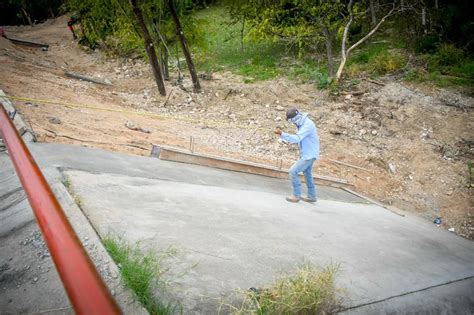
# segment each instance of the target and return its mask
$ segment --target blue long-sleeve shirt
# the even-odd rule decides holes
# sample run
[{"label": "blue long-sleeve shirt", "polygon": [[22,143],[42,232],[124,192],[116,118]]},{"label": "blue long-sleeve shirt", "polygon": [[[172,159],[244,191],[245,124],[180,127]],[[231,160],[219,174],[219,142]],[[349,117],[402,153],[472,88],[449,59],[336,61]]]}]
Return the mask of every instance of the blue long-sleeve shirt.
[{"label": "blue long-sleeve shirt", "polygon": [[320,151],[320,143],[316,127],[312,120],[306,115],[308,114],[303,114],[301,121],[297,127],[297,134],[291,134],[282,132],[281,137],[282,139],[291,143],[298,144],[300,152],[300,159],[306,160],[313,159],[319,159]]}]

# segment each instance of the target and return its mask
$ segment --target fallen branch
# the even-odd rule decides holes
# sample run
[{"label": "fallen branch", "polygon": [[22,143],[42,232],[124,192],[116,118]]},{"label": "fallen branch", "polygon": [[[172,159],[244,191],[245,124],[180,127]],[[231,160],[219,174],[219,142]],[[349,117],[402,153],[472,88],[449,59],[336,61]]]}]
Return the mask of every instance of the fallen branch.
[{"label": "fallen branch", "polygon": [[344,91],[340,93],[344,95],[348,95],[357,96],[362,95],[368,92],[368,90],[361,90],[363,91],[358,91],[348,92]]},{"label": "fallen branch", "polygon": [[356,169],[367,171],[367,172],[372,173],[372,171],[368,170],[368,169],[353,165],[351,165],[351,164],[336,160],[331,159],[327,159],[330,161],[336,164],[342,165]]},{"label": "fallen branch", "polygon": [[47,50],[48,48],[49,50],[49,45],[32,41],[24,40],[22,39],[12,38],[5,36],[5,37],[13,43],[15,44],[27,46],[32,47],[40,47]]},{"label": "fallen branch", "polygon": [[79,74],[78,74],[71,72],[67,72],[67,70],[64,74],[68,77],[81,80],[90,82],[103,85],[107,85],[109,86],[113,84],[108,80],[109,79],[102,80],[91,77],[86,76]]},{"label": "fallen branch", "polygon": [[385,86],[385,84],[379,81],[374,80],[366,78],[363,79],[371,83],[381,86]]}]

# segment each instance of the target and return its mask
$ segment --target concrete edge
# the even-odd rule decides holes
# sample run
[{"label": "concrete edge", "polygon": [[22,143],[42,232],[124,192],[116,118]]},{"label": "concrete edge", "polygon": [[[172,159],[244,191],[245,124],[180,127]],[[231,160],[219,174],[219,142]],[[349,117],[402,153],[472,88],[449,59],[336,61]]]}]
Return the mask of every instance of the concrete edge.
[{"label": "concrete edge", "polygon": [[[164,146],[153,145],[151,157],[157,157],[162,160],[192,164],[239,172],[247,173],[275,178],[288,179],[288,170],[251,162],[221,157],[200,153],[189,152],[181,149]],[[333,187],[354,186],[346,180],[327,176],[317,175],[313,177],[319,185],[328,185]]]},{"label": "concrete edge", "polygon": [[[370,302],[348,307],[340,311],[339,314],[349,315],[362,314],[412,314],[420,312],[426,314],[438,314],[441,310],[445,310],[449,314],[471,314],[468,310],[474,308],[474,299],[472,294],[474,293],[474,276],[467,277],[439,284],[393,296]],[[460,306],[467,311],[466,313],[460,312]]]},{"label": "concrete edge", "polygon": [[393,213],[402,217],[406,217],[404,216],[406,215],[399,212],[394,207],[390,207],[372,199],[356,192],[352,190],[345,187],[341,187],[341,189],[356,196],[369,202],[385,209]]},{"label": "concrete edge", "polygon": [[9,115],[14,114],[13,122],[19,133],[25,142],[36,142],[36,138],[34,136],[27,127],[23,119],[6,95],[2,89],[0,89],[0,101]]},{"label": "concrete edge", "polygon": [[105,283],[119,305],[124,314],[149,314],[146,310],[134,297],[133,293],[122,283],[119,268],[108,253],[103,244],[101,239],[87,217],[76,203],[62,181],[64,177],[62,173],[55,167],[45,169],[44,174],[48,179],[51,188],[64,211],[75,232]]}]

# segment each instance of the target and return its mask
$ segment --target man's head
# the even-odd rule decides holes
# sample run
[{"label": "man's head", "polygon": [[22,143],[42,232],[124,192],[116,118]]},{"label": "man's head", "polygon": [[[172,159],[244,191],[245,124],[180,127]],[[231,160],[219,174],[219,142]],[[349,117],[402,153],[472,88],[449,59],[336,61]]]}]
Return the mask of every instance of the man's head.
[{"label": "man's head", "polygon": [[295,117],[299,112],[295,107],[290,107],[292,108],[288,108],[288,110],[286,112],[286,119],[289,120]]},{"label": "man's head", "polygon": [[296,123],[296,122],[299,118],[301,115],[299,111],[294,107],[292,107],[288,109],[286,113],[286,118],[288,122],[292,123]]}]

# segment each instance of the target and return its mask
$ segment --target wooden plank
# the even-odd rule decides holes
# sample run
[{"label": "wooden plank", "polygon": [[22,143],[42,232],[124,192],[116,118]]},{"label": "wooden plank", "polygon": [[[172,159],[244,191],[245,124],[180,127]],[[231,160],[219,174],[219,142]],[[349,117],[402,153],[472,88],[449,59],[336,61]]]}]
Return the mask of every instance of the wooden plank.
[{"label": "wooden plank", "polygon": [[[152,156],[165,160],[185,163],[194,164],[222,169],[241,172],[277,178],[288,179],[288,170],[251,162],[219,157],[200,153],[193,153],[180,149],[154,145],[152,151]],[[312,177],[318,181],[330,182],[342,185],[352,185],[347,180],[321,175],[317,175]]]}]

